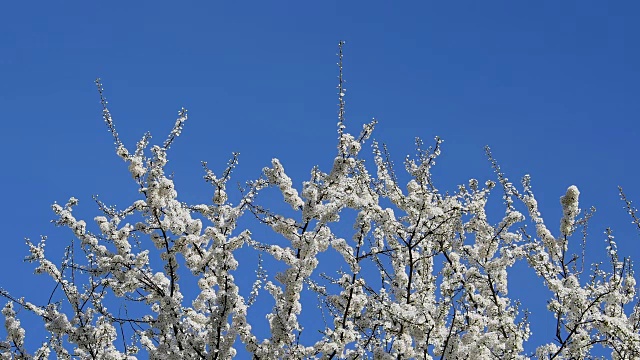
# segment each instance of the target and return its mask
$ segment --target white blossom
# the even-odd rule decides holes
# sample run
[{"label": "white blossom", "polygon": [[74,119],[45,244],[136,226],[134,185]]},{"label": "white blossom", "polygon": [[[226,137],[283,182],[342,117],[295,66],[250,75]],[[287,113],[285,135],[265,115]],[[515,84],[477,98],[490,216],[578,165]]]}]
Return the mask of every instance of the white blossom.
[{"label": "white blossom", "polygon": [[[555,236],[544,221],[538,205],[550,199],[535,197],[529,176],[523,178],[521,190],[508,180],[488,151],[498,181],[472,179],[452,192],[438,190],[432,172],[443,141],[439,138],[426,150],[421,139],[416,140],[417,155],[405,158],[406,177],[397,175],[387,149],[374,141],[371,167],[363,146],[372,134],[376,121],[365,125],[358,138],[348,133],[344,118],[344,89],[340,80],[340,120],[338,126],[338,154],[330,154],[331,169],[313,168],[299,192],[278,158],[263,170],[263,175],[235,193],[226,186],[237,163],[237,153],[218,176],[205,165],[204,179],[214,187],[205,204],[185,204],[178,174],[175,178],[168,171],[168,150],[183,129],[188,113],[182,109],[165,143],[148,148],[150,135],[146,133],[130,153],[118,137],[99,84],[104,119],[116,142],[116,154],[126,162],[139,194],[122,211],[96,200],[100,213],[93,221],[79,220],[76,197],[52,206],[57,226],[68,228],[75,240],[58,262],[45,250],[46,236],[36,243],[27,240],[28,257],[36,272],[50,277],[55,290],[47,303],[35,305],[0,288],[0,292],[8,301],[2,310],[5,337],[0,342],[0,359],[76,358],[81,359],[223,359],[252,357],[259,359],[579,359],[592,357],[595,344],[607,350],[611,359],[640,359],[640,307],[631,259],[620,257],[612,229],[606,229],[603,246],[608,264],[596,264],[590,273],[577,265],[584,259],[570,253],[578,229],[586,229],[589,213],[580,219],[578,187],[571,185],[560,199],[562,210],[559,233]],[[556,322],[540,343],[531,345],[530,316],[510,289],[528,284],[511,282],[510,273],[516,263],[528,264],[530,273],[547,289],[547,310]],[[19,308],[41,318],[48,337],[35,348],[29,348]],[[494,217],[489,195],[500,183],[505,211]],[[640,226],[630,202],[623,198],[634,223]],[[269,197],[270,186],[281,194],[275,200]]]}]

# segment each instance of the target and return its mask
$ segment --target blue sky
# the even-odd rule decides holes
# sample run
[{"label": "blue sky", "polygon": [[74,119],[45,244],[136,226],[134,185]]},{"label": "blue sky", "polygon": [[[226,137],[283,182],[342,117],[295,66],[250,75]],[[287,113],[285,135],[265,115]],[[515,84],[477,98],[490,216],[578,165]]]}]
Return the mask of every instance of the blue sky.
[{"label": "blue sky", "polygon": [[413,150],[413,140],[417,135],[429,142],[436,134],[445,140],[442,156],[435,171],[437,185],[449,191],[470,178],[494,178],[482,147],[489,144],[503,169],[514,182],[529,173],[544,215],[555,230],[561,213],[558,199],[570,184],[580,187],[582,208],[594,205],[598,210],[592,224],[589,251],[604,252],[603,229],[612,226],[622,255],[640,256],[640,241],[617,196],[617,185],[623,186],[629,198],[640,202],[636,159],[640,108],[640,5],[634,2],[554,1],[520,2],[343,2],[73,2],[7,2],[0,7],[5,19],[0,23],[0,106],[3,110],[3,138],[0,145],[4,205],[0,209],[4,248],[0,255],[0,285],[20,297],[49,287],[21,261],[26,253],[23,238],[51,234],[51,249],[65,245],[72,235],[52,228],[50,204],[76,196],[80,201],[79,213],[89,219],[98,214],[90,197],[98,193],[104,202],[125,206],[137,193],[124,165],[114,154],[112,140],[103,123],[93,80],[101,76],[117,128],[129,147],[148,129],[162,142],[181,107],[189,109],[190,118],[181,137],[169,155],[181,196],[188,201],[209,201],[209,189],[201,183],[200,161],[207,160],[212,168],[221,170],[233,151],[241,153],[235,181],[254,179],[273,156],[280,158],[298,185],[315,163],[327,169],[335,155],[336,91],[336,44],[346,39],[347,123],[355,133],[374,116],[380,122],[373,137],[388,145],[398,164]]}]

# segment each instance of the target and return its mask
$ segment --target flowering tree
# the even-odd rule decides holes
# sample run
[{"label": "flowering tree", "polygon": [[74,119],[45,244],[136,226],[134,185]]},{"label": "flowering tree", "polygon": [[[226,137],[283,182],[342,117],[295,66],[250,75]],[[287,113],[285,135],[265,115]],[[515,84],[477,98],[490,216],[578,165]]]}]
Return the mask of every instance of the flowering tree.
[{"label": "flowering tree", "polygon": [[[588,359],[596,345],[608,350],[612,359],[640,359],[640,309],[630,259],[619,257],[611,231],[605,237],[610,264],[585,274],[582,256],[569,253],[569,241],[580,236],[577,230],[586,228],[591,212],[579,218],[579,190],[572,185],[560,199],[563,211],[559,230],[553,232],[543,220],[527,176],[520,187],[510,183],[486,148],[498,179],[481,184],[473,179],[450,194],[443,194],[433,184],[431,170],[440,152],[442,139],[426,150],[418,139],[416,158],[407,158],[404,165],[411,180],[401,185],[386,148],[373,141],[373,164],[370,169],[361,152],[376,123],[365,124],[358,137],[346,132],[340,43],[338,146],[332,168],[327,173],[314,166],[309,180],[297,189],[277,158],[263,170],[263,176],[246,184],[236,204],[229,201],[227,185],[238,158],[235,154],[224,171],[217,175],[204,164],[205,180],[213,186],[211,204],[187,204],[180,201],[171,176],[165,171],[168,150],[181,132],[188,113],[183,109],[165,143],[148,148],[150,136],[145,135],[130,152],[118,136],[98,79],[104,119],[115,141],[116,154],[126,162],[141,197],[121,211],[97,201],[101,212],[90,225],[74,216],[75,197],[63,205],[53,204],[57,225],[69,228],[78,241],[71,245],[58,265],[45,254],[45,240],[29,244],[29,261],[37,264],[36,273],[47,274],[57,284],[59,301],[38,305],[1,291],[8,300],[3,309],[7,337],[0,344],[3,359],[77,358],[88,359],[130,359],[140,356],[156,359],[225,359],[247,353],[256,359],[361,359],[470,359]],[[549,291],[548,310],[557,319],[552,338],[528,355],[524,349],[530,333],[527,312],[507,294],[509,269],[517,262],[526,262]],[[254,284],[243,289],[237,279],[237,254],[241,248],[251,249],[280,271],[272,275],[260,259]],[[15,313],[19,307],[39,315],[49,335],[38,349],[25,348],[25,331]],[[260,339],[248,311],[263,300],[257,300],[261,290],[268,292],[273,306],[266,316],[271,335]],[[487,220],[488,195],[497,188],[503,195],[505,213],[496,225]],[[260,202],[259,193],[274,187],[290,209],[276,212]],[[302,336],[304,315],[320,313],[325,321],[310,331],[318,335]],[[279,241],[267,240],[250,232],[259,226],[271,228]],[[304,293],[315,293],[320,300],[320,309],[301,300]],[[640,228],[635,209],[620,191],[634,224]],[[322,253],[333,254],[331,263],[321,263]],[[186,291],[188,281],[198,283],[194,291]],[[528,232],[526,223],[532,224],[536,233]]]}]

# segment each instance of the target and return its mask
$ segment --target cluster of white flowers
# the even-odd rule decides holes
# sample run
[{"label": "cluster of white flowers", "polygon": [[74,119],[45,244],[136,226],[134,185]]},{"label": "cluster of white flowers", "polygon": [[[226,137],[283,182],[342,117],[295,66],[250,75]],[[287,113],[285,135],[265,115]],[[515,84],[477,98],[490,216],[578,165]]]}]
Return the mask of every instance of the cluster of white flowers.
[{"label": "cluster of white flowers", "polygon": [[[504,193],[506,212],[495,225],[486,214],[489,197],[497,183],[487,181],[483,188],[475,178],[452,194],[439,192],[433,183],[431,171],[443,142],[437,137],[434,146],[425,150],[417,140],[418,156],[404,161],[410,179],[402,187],[386,149],[373,142],[374,175],[370,174],[360,153],[376,122],[367,124],[358,138],[345,132],[342,93],[337,155],[329,172],[314,168],[299,193],[279,160],[274,159],[261,178],[248,184],[236,206],[229,202],[226,185],[237,162],[236,153],[220,177],[205,166],[205,180],[214,186],[211,204],[188,205],[179,201],[175,182],[166,174],[167,151],[187,120],[183,109],[167,141],[145,153],[150,135],[146,134],[131,154],[119,140],[103,97],[105,120],[116,142],[116,152],[128,165],[141,196],[122,212],[99,203],[102,213],[91,226],[74,216],[75,197],[64,205],[53,204],[57,225],[67,227],[79,241],[58,266],[45,256],[45,237],[37,245],[29,241],[28,261],[37,263],[36,272],[49,275],[61,291],[63,300],[39,307],[0,290],[9,301],[3,309],[6,337],[0,344],[1,359],[40,359],[49,357],[91,359],[132,359],[140,356],[155,359],[228,359],[248,352],[256,359],[470,359],[587,359],[596,344],[610,350],[611,359],[640,359],[640,307],[630,259],[620,259],[611,231],[605,235],[611,270],[597,266],[588,278],[574,265],[579,261],[569,253],[569,239],[588,219],[579,219],[578,189],[572,185],[560,199],[563,211],[558,238],[545,226],[527,176],[520,191],[506,179],[489,153]],[[517,261],[527,262],[551,293],[547,308],[557,320],[548,343],[540,344],[532,354],[524,351],[531,334],[528,318],[516,299],[508,297],[508,271]],[[49,336],[41,347],[31,352],[24,343],[26,333],[15,312],[16,305],[41,317]],[[260,259],[253,284],[243,289],[235,278],[241,270],[236,251],[244,247],[259,253]],[[260,320],[247,316],[253,305],[266,300],[274,304],[266,318],[271,332],[265,339],[257,336]],[[288,207],[280,214],[262,206],[256,197],[268,187],[278,190]],[[303,328],[301,318],[321,312],[324,320],[313,329]],[[305,292],[314,292],[321,301],[321,309],[303,301]],[[194,294],[187,292],[188,276],[196,277]],[[526,222],[535,225],[535,237],[526,233]],[[281,270],[270,275],[263,262]],[[354,219],[352,226],[342,226],[343,219]],[[118,308],[115,298],[132,307],[131,313],[124,304]],[[517,205],[527,209],[528,217],[516,209]],[[329,264],[320,261],[330,255],[335,257]]]}]

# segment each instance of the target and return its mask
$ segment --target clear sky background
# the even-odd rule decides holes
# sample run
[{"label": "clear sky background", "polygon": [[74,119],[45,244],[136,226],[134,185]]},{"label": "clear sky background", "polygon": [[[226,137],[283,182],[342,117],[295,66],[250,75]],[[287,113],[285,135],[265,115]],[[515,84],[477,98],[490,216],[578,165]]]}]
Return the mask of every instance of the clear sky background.
[{"label": "clear sky background", "polygon": [[[482,147],[489,144],[503,169],[514,182],[529,173],[544,215],[556,234],[561,212],[559,198],[570,184],[580,187],[582,209],[594,205],[598,210],[590,228],[589,256],[598,261],[605,245],[602,233],[607,226],[614,228],[621,254],[640,258],[640,240],[616,192],[621,184],[629,197],[640,203],[637,160],[640,105],[640,5],[635,2],[572,1],[412,2],[371,1],[275,2],[177,2],[161,1],[121,2],[10,2],[0,4],[0,106],[3,112],[0,169],[4,204],[0,208],[3,247],[0,253],[0,285],[17,295],[48,297],[52,284],[32,275],[32,266],[21,262],[27,251],[23,239],[49,234],[51,250],[65,246],[72,236],[49,225],[53,201],[64,203],[71,195],[80,199],[79,214],[88,220],[99,214],[90,196],[97,194],[107,203],[125,205],[136,199],[136,189],[124,165],[114,154],[111,136],[106,130],[93,80],[101,76],[117,128],[129,147],[148,129],[160,143],[171,128],[181,106],[189,109],[189,122],[169,155],[181,200],[206,202],[211,198],[209,188],[202,184],[200,161],[207,160],[213,169],[221,170],[233,151],[241,152],[236,182],[256,178],[273,157],[280,158],[299,186],[314,164],[328,170],[335,153],[337,41],[347,40],[344,69],[347,82],[347,125],[357,134],[362,124],[375,117],[380,122],[372,137],[388,145],[398,165],[413,149],[413,137],[420,136],[428,143],[436,134],[444,139],[443,154],[435,171],[437,186],[450,191],[472,178],[495,179]],[[513,293],[544,306],[547,295],[534,289]],[[552,340],[541,319],[533,317],[533,330],[542,342]],[[501,213],[490,215],[498,222]]]}]

